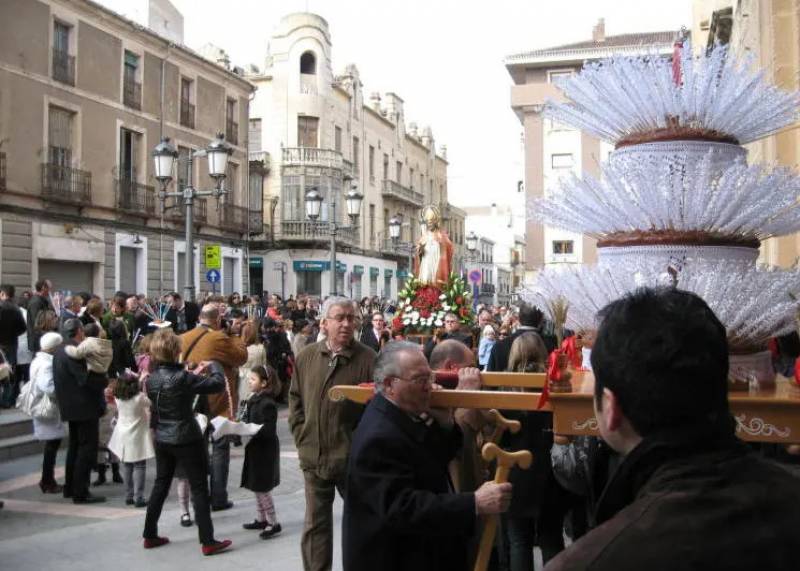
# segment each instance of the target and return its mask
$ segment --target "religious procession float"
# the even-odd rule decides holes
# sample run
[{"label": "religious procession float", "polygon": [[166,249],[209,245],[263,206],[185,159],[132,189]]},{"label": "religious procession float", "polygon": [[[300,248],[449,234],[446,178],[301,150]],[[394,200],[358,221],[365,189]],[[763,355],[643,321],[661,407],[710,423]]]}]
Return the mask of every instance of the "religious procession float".
[{"label": "religious procession float", "polygon": [[[678,40],[672,60],[657,55],[621,56],[587,64],[581,72],[558,83],[566,101],[547,103],[545,116],[585,132],[615,146],[599,177],[572,175],[530,206],[531,214],[545,224],[596,237],[599,261],[595,265],[546,267],[520,292],[523,299],[547,309],[559,332],[564,326],[591,340],[599,309],[638,287],[665,285],[695,292],[708,303],[726,328],[730,351],[730,404],[740,438],[754,441],[800,443],[800,390],[797,381],[776,377],[767,346],[770,339],[796,330],[800,298],[800,271],[758,264],[761,241],[800,231],[800,178],[792,169],[748,163],[745,145],[780,131],[799,119],[800,93],[783,91],[767,82],[764,71],[755,71],[752,59],[737,60],[723,45],[695,55],[688,44]],[[565,435],[598,435],[592,404],[593,377],[575,352],[581,348],[570,339],[552,357],[547,374],[482,373],[483,386],[524,388],[528,391],[436,391],[431,406],[553,411],[554,433]],[[422,318],[421,294],[427,303],[435,300],[426,288],[446,260],[449,240],[432,225],[424,236],[416,280],[402,298],[401,323],[406,327],[436,324],[439,313]],[[372,391],[355,387],[333,387],[329,396],[367,402]],[[457,301],[438,284],[441,306]]]}]

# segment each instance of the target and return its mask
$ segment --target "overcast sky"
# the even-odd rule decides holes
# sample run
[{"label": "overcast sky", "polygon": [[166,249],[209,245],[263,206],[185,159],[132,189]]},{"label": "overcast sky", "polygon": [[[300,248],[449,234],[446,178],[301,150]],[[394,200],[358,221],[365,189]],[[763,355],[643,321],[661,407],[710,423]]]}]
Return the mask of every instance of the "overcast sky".
[{"label": "overcast sky", "polygon": [[431,126],[437,145],[448,145],[450,200],[458,206],[485,205],[490,200],[503,203],[503,196],[513,196],[517,180],[523,177],[520,123],[509,107],[511,79],[501,61],[506,55],[591,38],[592,27],[600,16],[605,18],[606,34],[679,29],[683,24],[691,29],[691,0],[478,0],[405,0],[392,2],[377,0],[171,0],[184,15],[185,43],[195,49],[210,41],[227,50],[235,66],[255,63],[262,67],[270,35],[283,14],[299,11],[313,11],[328,20],[332,41],[333,71],[339,74],[349,62],[357,65],[364,85],[365,101],[371,91],[398,93],[405,101],[406,121]]}]

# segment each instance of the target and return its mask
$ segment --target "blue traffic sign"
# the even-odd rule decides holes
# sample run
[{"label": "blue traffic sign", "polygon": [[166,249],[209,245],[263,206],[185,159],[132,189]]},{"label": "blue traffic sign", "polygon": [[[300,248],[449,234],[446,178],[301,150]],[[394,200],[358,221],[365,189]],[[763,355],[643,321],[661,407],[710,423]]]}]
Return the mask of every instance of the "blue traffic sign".
[{"label": "blue traffic sign", "polygon": [[210,283],[214,284],[220,282],[221,276],[219,270],[212,269],[206,272],[206,280]]}]

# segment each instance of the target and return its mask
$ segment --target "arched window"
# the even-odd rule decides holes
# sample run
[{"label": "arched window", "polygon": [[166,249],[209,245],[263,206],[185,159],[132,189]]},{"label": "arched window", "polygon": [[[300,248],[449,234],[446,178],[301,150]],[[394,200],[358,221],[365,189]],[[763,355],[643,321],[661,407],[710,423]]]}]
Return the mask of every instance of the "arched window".
[{"label": "arched window", "polygon": [[313,52],[308,51],[302,54],[300,61],[300,74],[316,74],[316,58]]}]

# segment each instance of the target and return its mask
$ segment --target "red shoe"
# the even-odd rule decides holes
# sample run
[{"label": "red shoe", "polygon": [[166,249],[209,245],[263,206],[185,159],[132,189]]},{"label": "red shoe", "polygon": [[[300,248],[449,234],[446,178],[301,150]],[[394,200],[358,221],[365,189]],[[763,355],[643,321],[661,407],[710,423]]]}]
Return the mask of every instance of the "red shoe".
[{"label": "red shoe", "polygon": [[209,556],[214,555],[223,551],[227,549],[232,545],[232,541],[228,539],[221,541],[216,541],[216,540],[209,544],[202,545],[202,552],[204,556]]},{"label": "red shoe", "polygon": [[144,538],[143,543],[143,547],[146,549],[150,549],[159,547],[169,543],[169,539],[165,537],[157,537],[153,538]]}]

